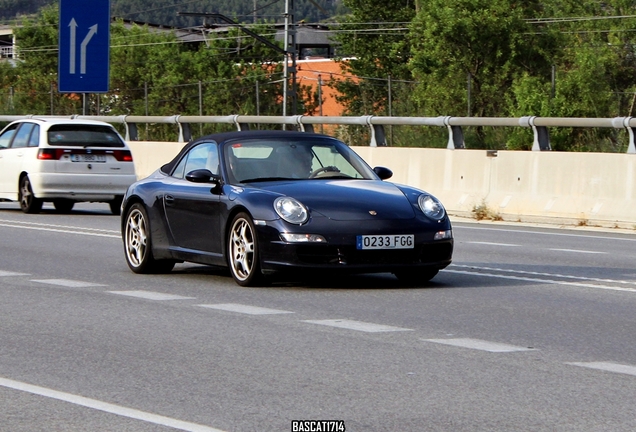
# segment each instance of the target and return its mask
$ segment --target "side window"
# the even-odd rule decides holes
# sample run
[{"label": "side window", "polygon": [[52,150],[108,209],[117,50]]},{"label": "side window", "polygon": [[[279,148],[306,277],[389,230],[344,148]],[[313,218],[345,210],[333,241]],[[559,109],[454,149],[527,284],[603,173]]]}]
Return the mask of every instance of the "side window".
[{"label": "side window", "polygon": [[172,177],[184,178],[186,174],[194,170],[201,169],[208,169],[214,174],[219,174],[219,167],[218,148],[215,143],[205,143],[197,146],[190,150],[186,156],[181,160],[173,172]]},{"label": "side window", "polygon": [[37,147],[39,146],[40,126],[38,125],[34,125],[28,144],[28,147]]},{"label": "side window", "polygon": [[22,124],[15,135],[11,147],[14,148],[20,148],[27,147],[32,130],[34,125],[31,123],[22,123]]},{"label": "side window", "polygon": [[19,125],[20,124],[14,124],[4,131],[0,136],[0,149],[8,148],[15,133]]}]

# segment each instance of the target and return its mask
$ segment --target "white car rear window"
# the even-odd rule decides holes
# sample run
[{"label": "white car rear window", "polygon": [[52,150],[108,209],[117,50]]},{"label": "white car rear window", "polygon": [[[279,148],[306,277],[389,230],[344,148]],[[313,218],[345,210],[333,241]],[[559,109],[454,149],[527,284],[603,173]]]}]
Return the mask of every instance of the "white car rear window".
[{"label": "white car rear window", "polygon": [[77,146],[84,147],[88,146],[95,147],[125,147],[125,143],[121,139],[114,129],[108,126],[92,125],[55,125],[50,127],[47,134],[49,145],[58,146]]}]

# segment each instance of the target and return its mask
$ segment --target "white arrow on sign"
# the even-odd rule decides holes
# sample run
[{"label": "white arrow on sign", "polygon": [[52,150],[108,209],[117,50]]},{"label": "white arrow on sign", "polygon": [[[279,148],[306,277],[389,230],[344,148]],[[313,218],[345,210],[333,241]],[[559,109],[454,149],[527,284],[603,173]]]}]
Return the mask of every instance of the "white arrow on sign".
[{"label": "white arrow on sign", "polygon": [[76,35],[77,23],[73,17],[69,25],[70,29],[70,59],[69,70],[70,74],[75,74],[76,61],[75,57],[76,45]]},{"label": "white arrow on sign", "polygon": [[97,33],[98,25],[96,24],[91,26],[89,32],[81,44],[80,70],[80,74],[86,74],[86,48],[92,37]]},{"label": "white arrow on sign", "polygon": [[[70,49],[69,72],[71,74],[76,74],[76,35],[78,26],[74,18],[72,18],[69,24],[70,32],[70,44],[69,49]],[[98,25],[96,24],[88,28],[89,32],[81,43],[80,62],[80,74],[86,74],[86,56],[87,46],[93,36],[97,33]]]}]

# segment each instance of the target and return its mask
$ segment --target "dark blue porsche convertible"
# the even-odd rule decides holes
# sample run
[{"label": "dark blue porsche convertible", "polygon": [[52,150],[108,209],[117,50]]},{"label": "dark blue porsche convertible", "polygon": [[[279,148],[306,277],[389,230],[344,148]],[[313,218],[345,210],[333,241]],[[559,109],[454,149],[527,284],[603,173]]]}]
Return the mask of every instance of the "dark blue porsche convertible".
[{"label": "dark blue porsche convertible", "polygon": [[278,272],[331,272],[368,273],[391,272],[407,284],[425,283],[450,264],[453,250],[451,223],[442,204],[433,195],[417,189],[384,181],[393,175],[389,169],[381,167],[371,168],[344,143],[332,137],[311,133],[284,131],[245,131],[210,135],[187,144],[175,158],[148,177],[129,186],[122,205],[122,232],[126,261],[134,273],[158,273],[171,271],[176,262],[184,261],[228,267],[235,281],[241,286],[258,286],[271,281]]}]

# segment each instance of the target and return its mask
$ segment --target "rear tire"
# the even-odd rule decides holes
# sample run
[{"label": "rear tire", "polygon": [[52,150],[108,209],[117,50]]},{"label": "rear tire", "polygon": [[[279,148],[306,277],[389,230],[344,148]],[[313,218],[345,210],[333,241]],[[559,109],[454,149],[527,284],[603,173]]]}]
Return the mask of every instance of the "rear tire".
[{"label": "rear tire", "polygon": [[235,216],[230,225],[227,244],[228,262],[231,274],[238,285],[243,286],[255,286],[264,284],[264,277],[261,271],[259,249],[255,227],[249,215],[245,213],[240,213]]},{"label": "rear tire", "polygon": [[171,271],[175,265],[175,261],[171,260],[158,260],[153,257],[149,220],[147,213],[143,205],[139,203],[134,203],[127,212],[125,226],[123,234],[123,238],[125,255],[128,266],[133,272],[141,274],[158,273],[167,273]]},{"label": "rear tire", "polygon": [[116,196],[114,200],[108,202],[111,211],[113,215],[120,215],[121,213],[121,205],[123,200],[123,196]]},{"label": "rear tire", "polygon": [[24,213],[33,214],[41,212],[43,202],[34,195],[29,178],[26,175],[20,179],[19,185],[18,198],[21,208]]},{"label": "rear tire", "polygon": [[57,212],[62,213],[70,213],[74,206],[75,202],[71,200],[65,199],[56,199],[52,202]]}]

